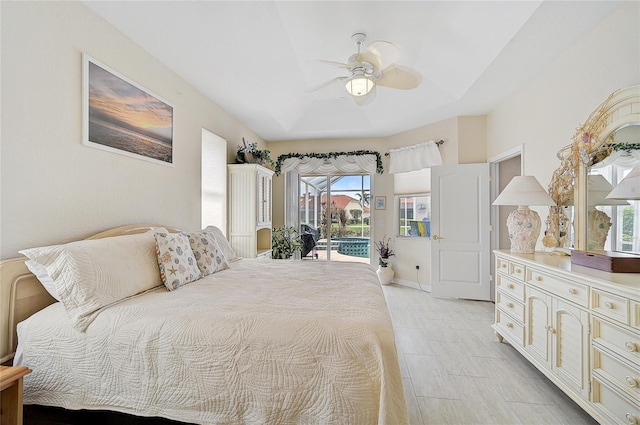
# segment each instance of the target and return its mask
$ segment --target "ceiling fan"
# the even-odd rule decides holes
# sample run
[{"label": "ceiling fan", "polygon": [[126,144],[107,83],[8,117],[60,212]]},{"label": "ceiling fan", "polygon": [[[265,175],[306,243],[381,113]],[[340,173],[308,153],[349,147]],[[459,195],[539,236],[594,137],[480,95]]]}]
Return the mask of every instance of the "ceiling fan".
[{"label": "ceiling fan", "polygon": [[346,91],[351,95],[358,106],[362,106],[370,103],[376,98],[376,86],[407,90],[413,89],[419,86],[422,80],[421,74],[413,69],[398,65],[394,62],[400,57],[398,48],[392,43],[385,41],[374,41],[361,53],[361,48],[366,39],[366,33],[355,33],[351,37],[357,47],[357,53],[350,56],[346,63],[322,60],[321,62],[347,69],[351,75],[338,77],[308,89],[307,93],[315,91],[338,82],[344,82]]}]

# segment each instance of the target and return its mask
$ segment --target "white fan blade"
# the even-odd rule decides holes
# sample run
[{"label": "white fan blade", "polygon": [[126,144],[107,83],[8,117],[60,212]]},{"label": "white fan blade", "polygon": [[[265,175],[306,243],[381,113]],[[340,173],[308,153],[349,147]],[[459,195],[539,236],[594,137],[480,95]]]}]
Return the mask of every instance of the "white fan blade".
[{"label": "white fan blade", "polygon": [[344,68],[349,69],[353,68],[353,65],[352,65],[345,63],[335,61],[321,60],[316,60],[314,61],[318,62],[334,66],[341,68]]},{"label": "white fan blade", "polygon": [[382,77],[376,81],[376,84],[382,86],[397,89],[413,89],[419,86],[422,81],[422,75],[415,70],[410,68],[397,65],[391,65],[383,71]]},{"label": "white fan blade", "polygon": [[355,56],[359,62],[366,61],[373,64],[375,70],[382,70],[394,63],[399,59],[400,55],[399,49],[392,43],[385,41],[375,41],[368,46],[363,52]]},{"label": "white fan blade", "polygon": [[337,77],[333,79],[324,82],[311,87],[305,90],[306,93],[310,93],[324,88],[334,84],[345,80],[350,77],[344,76],[342,77]]},{"label": "white fan blade", "polygon": [[374,84],[374,86],[370,92],[365,95],[361,96],[352,96],[354,100],[355,103],[359,106],[364,106],[371,103],[376,97],[376,87]]}]

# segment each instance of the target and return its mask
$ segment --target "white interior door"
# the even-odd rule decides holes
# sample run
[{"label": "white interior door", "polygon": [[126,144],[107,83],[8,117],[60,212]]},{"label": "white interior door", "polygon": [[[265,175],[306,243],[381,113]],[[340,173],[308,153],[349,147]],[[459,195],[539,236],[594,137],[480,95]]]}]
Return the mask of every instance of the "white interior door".
[{"label": "white interior door", "polygon": [[432,202],[431,282],[433,295],[437,297],[489,300],[491,295],[490,276],[490,218],[489,163],[439,166],[431,168]]}]

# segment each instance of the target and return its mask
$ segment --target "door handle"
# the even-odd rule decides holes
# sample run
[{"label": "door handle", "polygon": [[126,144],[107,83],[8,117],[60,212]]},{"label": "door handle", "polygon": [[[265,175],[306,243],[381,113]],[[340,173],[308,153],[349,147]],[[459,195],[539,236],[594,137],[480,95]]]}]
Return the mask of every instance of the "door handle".
[{"label": "door handle", "polygon": [[443,239],[443,238],[437,235],[433,235],[432,238],[434,240],[438,240]]}]

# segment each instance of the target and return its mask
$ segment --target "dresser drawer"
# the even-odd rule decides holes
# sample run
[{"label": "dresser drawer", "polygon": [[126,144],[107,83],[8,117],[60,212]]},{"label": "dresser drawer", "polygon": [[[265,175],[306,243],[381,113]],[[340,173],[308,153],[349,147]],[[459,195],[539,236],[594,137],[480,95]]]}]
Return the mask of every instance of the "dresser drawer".
[{"label": "dresser drawer", "polygon": [[612,419],[612,423],[621,424],[640,425],[640,408],[638,404],[631,401],[619,394],[604,383],[600,381],[594,376],[592,379],[592,401],[596,407],[605,415]]},{"label": "dresser drawer", "polygon": [[563,280],[536,270],[534,269],[528,268],[526,281],[531,284],[560,297],[584,307],[588,307],[588,301],[589,287],[585,285],[580,284],[567,280]]},{"label": "dresser drawer", "polygon": [[519,263],[509,261],[509,267],[508,274],[512,277],[521,281],[524,281],[525,275],[525,266]]},{"label": "dresser drawer", "polygon": [[498,309],[496,311],[496,326],[500,331],[504,337],[508,337],[509,341],[518,345],[519,346],[523,346],[524,336],[524,326],[507,314]]},{"label": "dresser drawer", "polygon": [[524,304],[505,294],[500,291],[498,291],[496,295],[496,303],[497,307],[511,315],[521,323],[524,323]]},{"label": "dresser drawer", "polygon": [[515,280],[506,277],[498,274],[496,277],[496,288],[506,294],[521,302],[524,302],[524,284]]},{"label": "dresser drawer", "polygon": [[509,263],[508,261],[501,258],[496,258],[496,271],[499,271],[504,273],[507,274],[509,273]]},{"label": "dresser drawer", "polygon": [[603,346],[617,353],[621,356],[636,364],[640,364],[640,335],[626,330],[599,318],[592,316],[592,334],[593,342]]},{"label": "dresser drawer", "polygon": [[632,300],[630,310],[631,308],[631,326],[639,330],[640,330],[640,302],[633,301]]},{"label": "dresser drawer", "polygon": [[602,376],[614,384],[619,390],[640,401],[640,371],[637,366],[632,366],[623,361],[616,358],[594,346],[593,351],[593,372]]},{"label": "dresser drawer", "polygon": [[626,298],[598,290],[592,288],[592,311],[593,311],[624,323],[625,324],[629,324],[629,307],[630,301]]}]

